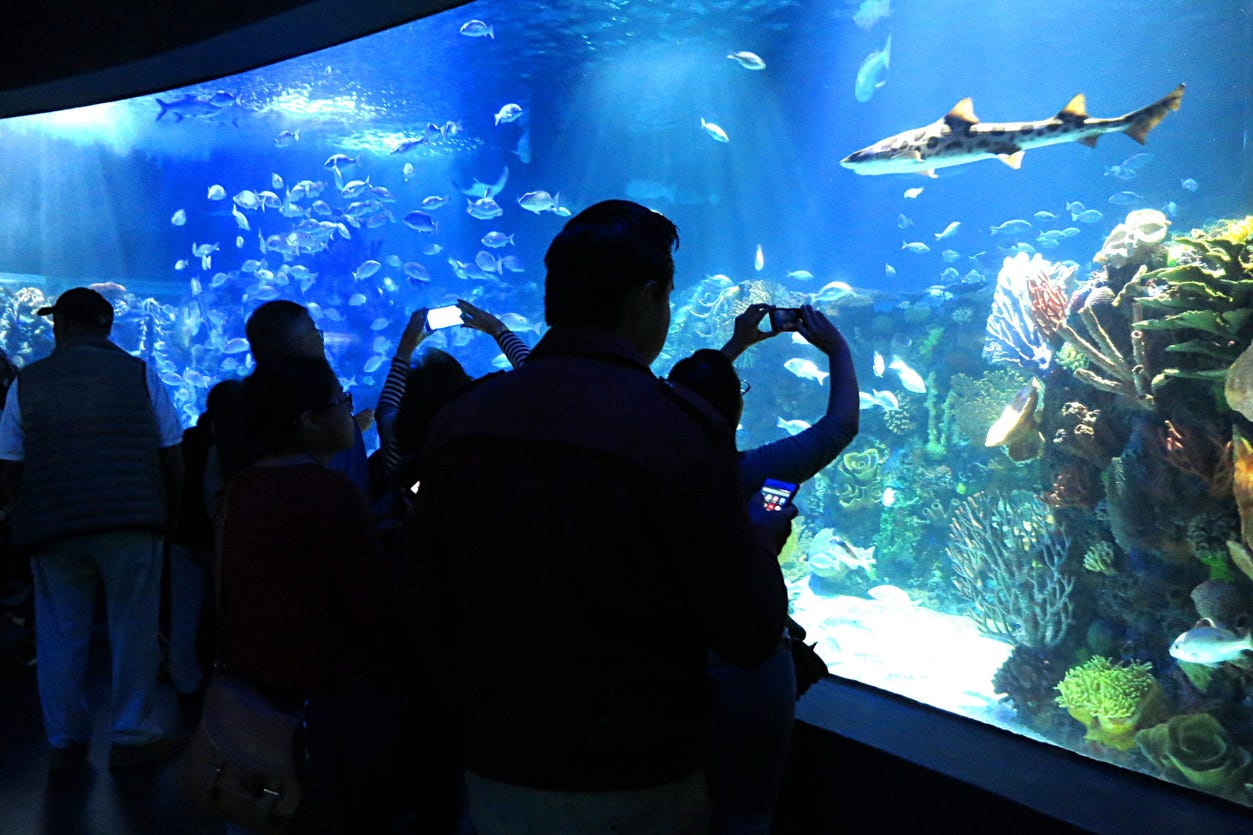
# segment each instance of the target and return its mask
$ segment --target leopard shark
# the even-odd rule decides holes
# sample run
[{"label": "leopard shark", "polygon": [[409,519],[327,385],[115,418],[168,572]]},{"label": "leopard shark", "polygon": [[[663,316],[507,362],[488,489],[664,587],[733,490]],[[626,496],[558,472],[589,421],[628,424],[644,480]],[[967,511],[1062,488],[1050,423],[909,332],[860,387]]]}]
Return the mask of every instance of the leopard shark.
[{"label": "leopard shark", "polygon": [[909,173],[935,177],[935,170],[995,158],[1015,169],[1020,168],[1025,150],[1070,142],[1079,142],[1094,148],[1100,135],[1121,132],[1144,145],[1148,134],[1170,111],[1179,109],[1186,85],[1181,82],[1175,89],[1153,104],[1114,118],[1092,118],[1087,115],[1085,94],[1077,94],[1054,118],[1037,121],[997,123],[982,122],[975,116],[971,97],[963,98],[943,117],[934,123],[890,136],[851,154],[840,161],[842,166],[862,175]]}]

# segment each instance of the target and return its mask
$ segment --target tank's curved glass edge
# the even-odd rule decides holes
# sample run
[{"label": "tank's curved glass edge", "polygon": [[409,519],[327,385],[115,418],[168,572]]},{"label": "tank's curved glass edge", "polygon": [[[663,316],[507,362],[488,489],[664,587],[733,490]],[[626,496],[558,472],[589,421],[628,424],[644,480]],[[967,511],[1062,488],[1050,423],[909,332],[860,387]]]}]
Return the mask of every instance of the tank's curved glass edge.
[{"label": "tank's curved glass edge", "polygon": [[330,47],[463,5],[470,0],[362,0],[353,4],[351,16],[343,13],[342,5],[328,0],[314,0],[291,10],[222,33],[205,40],[145,58],[123,62],[106,68],[8,90],[0,90],[0,118],[56,111],[134,97],[192,85],[254,69]]},{"label": "tank's curved glass edge", "polygon": [[[1194,833],[1245,835],[1253,824],[1253,815],[1235,804],[1078,754],[1067,749],[953,713],[851,679],[829,675],[813,686],[797,704],[797,720],[987,791],[1058,820],[1097,833],[1125,833],[1130,820],[1140,835]],[[849,767],[832,763],[833,768]]]}]

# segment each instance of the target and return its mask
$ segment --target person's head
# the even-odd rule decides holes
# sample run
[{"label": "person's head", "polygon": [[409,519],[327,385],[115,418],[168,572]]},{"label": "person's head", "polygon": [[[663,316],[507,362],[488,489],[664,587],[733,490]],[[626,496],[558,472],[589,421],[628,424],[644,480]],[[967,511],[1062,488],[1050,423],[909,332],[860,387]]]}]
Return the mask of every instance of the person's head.
[{"label": "person's head", "polygon": [[253,312],[247,321],[245,331],[254,359],[258,362],[284,357],[324,358],[324,346],[321,332],[304,306],[288,300],[275,300],[264,303]]},{"label": "person's head", "polygon": [[355,439],[351,397],[344,392],[335,374],[323,357],[279,357],[259,364],[244,385],[255,418],[254,429],[268,454],[301,452],[323,458],[353,445]]},{"label": "person's head", "polygon": [[702,348],[675,364],[668,377],[671,382],[680,384],[695,392],[712,405],[727,421],[732,431],[736,429],[742,416],[743,402],[741,382],[730,360],[720,351]]},{"label": "person's head", "polygon": [[661,351],[669,325],[669,293],[673,289],[674,267],[673,254],[679,243],[676,226],[662,215],[630,201],[609,200],[595,204],[569,219],[546,252],[545,318],[551,327],[579,325],[621,332],[651,361]]},{"label": "person's head", "polygon": [[54,337],[58,340],[68,335],[83,334],[106,337],[110,334],[114,316],[113,306],[99,293],[87,287],[77,287],[63,292],[58,298],[55,304],[37,310],[37,315],[53,317]]},{"label": "person's head", "polygon": [[408,373],[404,395],[398,408],[394,431],[398,451],[403,455],[412,455],[418,452],[436,413],[474,381],[454,357],[439,349],[429,348],[424,350]]}]

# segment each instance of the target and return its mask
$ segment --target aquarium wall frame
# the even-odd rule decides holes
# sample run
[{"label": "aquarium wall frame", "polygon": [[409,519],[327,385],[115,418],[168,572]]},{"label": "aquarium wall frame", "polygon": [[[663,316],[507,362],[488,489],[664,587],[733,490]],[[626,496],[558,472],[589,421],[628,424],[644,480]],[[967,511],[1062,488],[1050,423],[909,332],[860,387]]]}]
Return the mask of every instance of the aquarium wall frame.
[{"label": "aquarium wall frame", "polygon": [[[849,771],[857,770],[860,781],[875,780],[868,793],[896,797],[903,809],[892,809],[893,815],[916,815],[916,823],[933,826],[947,819],[932,808],[909,809],[909,799],[919,788],[891,770],[861,775],[862,764],[830,753],[849,742],[882,752],[933,774],[943,783],[957,782],[992,795],[1066,825],[1090,832],[1123,835],[1133,826],[1138,835],[1194,833],[1244,835],[1253,829],[1253,813],[1242,807],[1166,781],[1096,760],[1058,746],[1037,741],[846,678],[829,676],[815,685],[797,705],[798,737],[815,730],[835,737],[817,761],[798,761],[789,765],[789,774],[805,773],[806,779],[837,788],[821,797],[807,790],[802,798],[785,787],[784,804],[812,804],[812,809],[786,809],[780,814],[801,819],[818,815],[820,806],[842,827],[875,822],[875,810],[866,808],[862,794],[849,789]],[[1014,831],[998,820],[993,828],[972,831]],[[973,817],[983,814],[982,807],[965,813]]]},{"label": "aquarium wall frame", "polygon": [[190,0],[184,3],[143,2],[115,4],[97,3],[75,8],[72,17],[61,4],[28,4],[0,40],[5,56],[5,71],[0,74],[0,118],[61,110],[165,91],[251,70],[349,41],[464,4],[467,0],[359,0],[347,6],[328,0],[260,0],[252,4],[215,3],[210,0]]}]

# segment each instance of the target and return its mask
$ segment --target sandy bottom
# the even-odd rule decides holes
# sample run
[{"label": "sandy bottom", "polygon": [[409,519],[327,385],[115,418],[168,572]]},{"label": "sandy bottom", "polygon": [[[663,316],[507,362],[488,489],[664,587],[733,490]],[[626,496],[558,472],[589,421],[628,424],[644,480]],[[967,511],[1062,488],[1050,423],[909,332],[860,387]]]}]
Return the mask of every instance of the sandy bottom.
[{"label": "sandy bottom", "polygon": [[802,582],[799,596],[793,600],[793,617],[808,631],[808,641],[818,640],[817,649],[831,673],[883,689],[944,710],[1019,731],[1012,709],[1000,703],[991,682],[995,673],[1009,655],[1013,645],[982,635],[968,617],[936,612],[908,602],[903,592],[876,599],[844,595],[820,596]]}]

